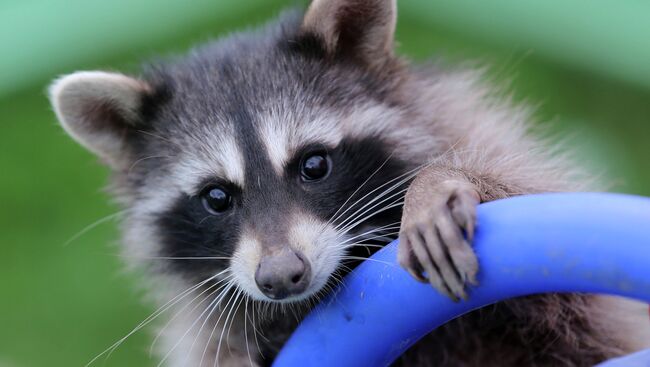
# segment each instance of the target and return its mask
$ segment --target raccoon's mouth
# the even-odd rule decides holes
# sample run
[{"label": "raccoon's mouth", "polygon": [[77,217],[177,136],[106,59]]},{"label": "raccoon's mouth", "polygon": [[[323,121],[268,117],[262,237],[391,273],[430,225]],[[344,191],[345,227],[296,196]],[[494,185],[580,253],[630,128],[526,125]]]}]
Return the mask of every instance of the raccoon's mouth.
[{"label": "raccoon's mouth", "polygon": [[290,220],[291,225],[286,227],[286,236],[276,243],[262,242],[259,238],[265,234],[255,234],[251,231],[244,231],[229,264],[229,272],[238,288],[252,300],[274,304],[311,304],[331,295],[341,285],[344,277],[362,262],[396,238],[399,232],[401,213],[401,206],[395,205],[386,209],[376,210],[361,221],[348,225],[344,222],[336,222],[312,216],[308,213],[295,214]]}]

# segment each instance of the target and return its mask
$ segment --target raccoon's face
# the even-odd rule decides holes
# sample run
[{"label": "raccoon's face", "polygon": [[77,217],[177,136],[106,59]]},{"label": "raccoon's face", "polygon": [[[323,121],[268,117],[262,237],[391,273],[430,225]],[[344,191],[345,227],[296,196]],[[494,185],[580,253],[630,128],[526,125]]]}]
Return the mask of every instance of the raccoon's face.
[{"label": "raccoon's face", "polygon": [[[160,242],[155,254],[168,259],[169,269],[200,280],[225,269],[238,287],[255,299],[292,301],[305,298],[321,290],[336,270],[371,252],[395,234],[398,227],[403,189],[408,177],[400,177],[407,165],[389,155],[377,138],[344,137],[336,141],[317,139],[299,140],[294,148],[288,148],[289,142],[280,135],[259,136],[256,129],[243,129],[229,139],[231,145],[226,152],[210,152],[212,159],[207,161],[196,156],[186,156],[169,167],[170,177],[183,177],[178,191],[170,195],[169,203],[151,214],[153,229]],[[284,145],[281,157],[268,147],[277,143],[276,150]],[[149,182],[147,190],[165,190]],[[205,150],[210,143],[203,141],[199,143]],[[340,128],[332,124],[324,127],[333,130]],[[159,185],[167,185],[170,181],[160,180]],[[143,209],[151,204],[142,202]],[[291,135],[300,133],[292,130]]]},{"label": "raccoon's face", "polygon": [[[59,79],[50,90],[54,108],[65,129],[82,144],[105,160],[114,170],[116,192],[127,208],[125,227],[127,255],[154,265],[153,269],[194,281],[212,279],[226,281],[223,290],[238,289],[255,300],[288,302],[302,300],[322,290],[331,278],[397,235],[402,199],[414,163],[407,154],[409,141],[403,131],[409,110],[400,102],[399,86],[403,68],[391,53],[395,3],[389,1],[315,1],[302,21],[292,15],[258,33],[240,34],[192,51],[190,57],[149,68],[140,79],[105,72],[80,72]],[[366,6],[368,18],[357,17],[360,5]]]}]

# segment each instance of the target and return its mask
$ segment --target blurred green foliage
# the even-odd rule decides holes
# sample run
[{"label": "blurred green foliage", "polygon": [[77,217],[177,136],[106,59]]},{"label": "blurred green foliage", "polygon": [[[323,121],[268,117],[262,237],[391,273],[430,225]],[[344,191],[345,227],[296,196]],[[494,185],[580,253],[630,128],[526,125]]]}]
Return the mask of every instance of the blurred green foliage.
[{"label": "blurred green foliage", "polygon": [[[108,173],[93,157],[71,141],[57,125],[45,95],[46,84],[58,74],[80,69],[105,69],[136,70],[137,61],[158,53],[176,52],[214,36],[270,19],[291,1],[200,1],[196,3],[171,1],[129,3],[118,0],[111,5],[76,7],[80,1],[48,1],[0,2],[0,46],[5,62],[0,64],[0,247],[0,366],[80,366],[87,362],[141,322],[152,310],[151,305],[143,304],[133,275],[122,272],[116,248],[118,237],[114,220],[104,222],[86,231],[86,226],[119,210],[102,191]],[[583,54],[575,64],[565,43],[556,51],[550,41],[540,53],[535,42],[527,43],[526,22],[497,22],[481,24],[463,20],[462,12],[452,22],[435,14],[437,0],[427,4],[417,1],[405,7],[399,19],[397,38],[401,53],[423,60],[442,56],[450,63],[467,59],[491,66],[491,79],[508,87],[515,99],[539,106],[537,117],[560,137],[570,136],[571,144],[578,147],[581,163],[603,174],[616,191],[650,195],[650,90],[644,80],[635,83],[632,63],[616,63],[616,57],[629,58],[631,54],[642,56],[634,45],[650,44],[646,26],[638,29],[646,33],[625,34],[639,39],[626,39],[630,55],[620,46],[609,64],[598,64],[598,54]],[[158,363],[147,356],[152,333],[140,332],[133,336],[105,361],[96,364],[108,366],[146,366]],[[83,22],[84,12],[96,10],[107,18],[104,33]],[[492,27],[519,35],[509,44],[486,36],[484,30]],[[612,17],[628,12],[640,2],[631,0],[611,5]],[[53,43],[43,41],[50,27],[79,36],[70,40],[52,35]],[[578,24],[600,21],[603,17],[573,19]],[[165,18],[146,17],[158,11],[168,5]],[[597,24],[607,33],[621,22]],[[118,14],[139,13],[140,17],[111,17],[111,10]],[[464,1],[455,11],[475,12]],[[138,22],[142,22],[143,36],[126,32],[138,32]],[[85,232],[66,245],[81,230]],[[590,57],[597,65],[588,67]],[[621,68],[601,73],[604,68]],[[84,35],[78,27],[90,29]],[[587,41],[598,43],[603,40],[595,38]],[[644,18],[650,25],[650,12]],[[489,7],[486,2],[475,7]]]}]

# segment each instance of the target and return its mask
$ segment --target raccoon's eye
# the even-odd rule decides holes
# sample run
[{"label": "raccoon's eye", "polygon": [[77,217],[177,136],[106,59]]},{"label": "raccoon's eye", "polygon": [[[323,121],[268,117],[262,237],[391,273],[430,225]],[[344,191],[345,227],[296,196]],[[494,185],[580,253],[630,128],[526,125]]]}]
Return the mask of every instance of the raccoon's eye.
[{"label": "raccoon's eye", "polygon": [[329,173],[330,169],[330,165],[329,158],[326,154],[319,153],[315,154],[308,155],[302,160],[301,165],[301,178],[305,181],[313,181],[321,179],[325,177]]},{"label": "raccoon's eye", "polygon": [[230,208],[231,204],[231,196],[227,192],[222,189],[218,187],[207,188],[202,194],[201,197],[202,203],[204,207],[209,213],[214,214],[219,214],[224,212]]}]

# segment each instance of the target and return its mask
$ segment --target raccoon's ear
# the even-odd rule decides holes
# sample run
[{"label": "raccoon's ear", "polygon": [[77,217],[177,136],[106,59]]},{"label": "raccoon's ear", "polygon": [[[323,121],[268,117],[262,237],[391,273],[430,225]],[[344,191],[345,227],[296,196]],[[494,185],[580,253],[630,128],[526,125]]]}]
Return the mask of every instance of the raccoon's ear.
[{"label": "raccoon's ear", "polygon": [[142,81],[122,74],[96,71],[78,72],[61,77],[52,83],[49,89],[49,97],[54,110],[63,128],[76,140],[83,146],[97,155],[115,169],[121,169],[128,163],[129,149],[127,141],[130,134],[141,121],[141,110],[144,99],[150,93],[151,89],[148,84]]},{"label": "raccoon's ear", "polygon": [[393,53],[393,43],[397,12],[396,5],[396,0],[313,0],[304,17],[302,25],[302,31],[316,36],[323,42],[327,53],[333,56],[343,55],[359,59],[372,67],[381,66]]}]

